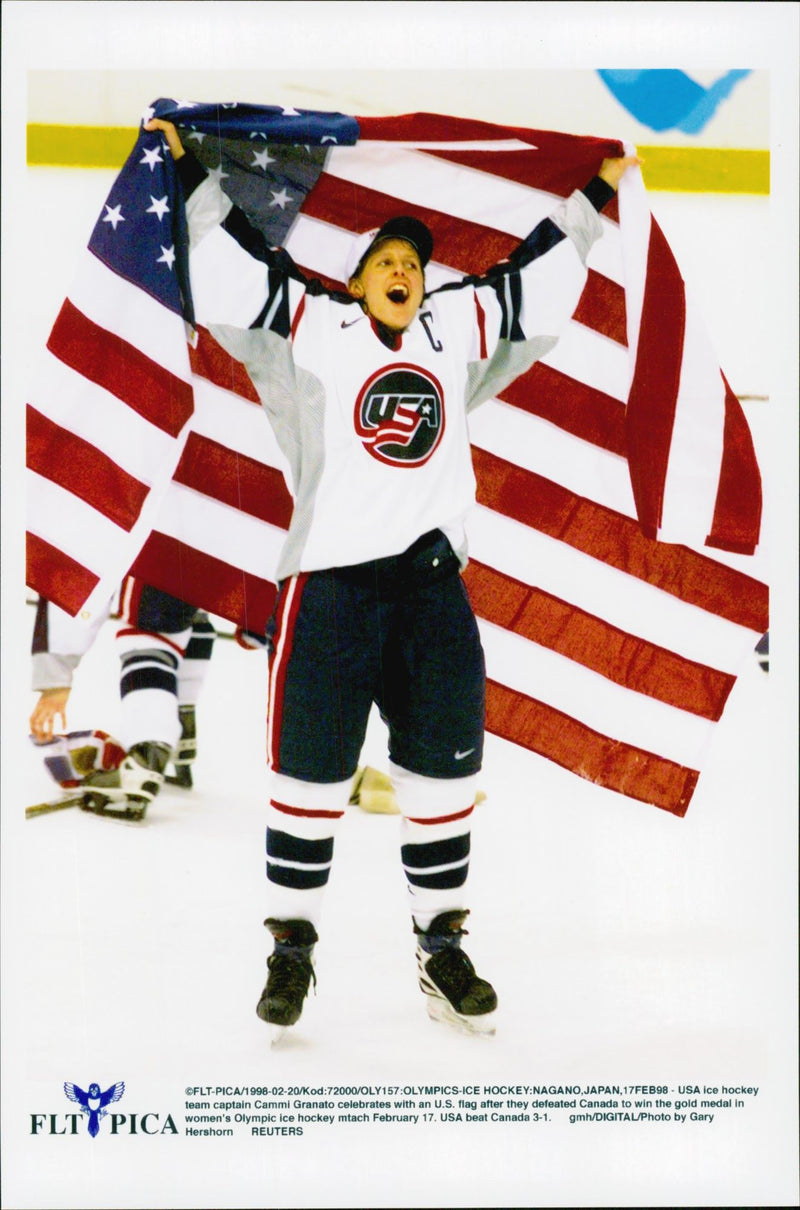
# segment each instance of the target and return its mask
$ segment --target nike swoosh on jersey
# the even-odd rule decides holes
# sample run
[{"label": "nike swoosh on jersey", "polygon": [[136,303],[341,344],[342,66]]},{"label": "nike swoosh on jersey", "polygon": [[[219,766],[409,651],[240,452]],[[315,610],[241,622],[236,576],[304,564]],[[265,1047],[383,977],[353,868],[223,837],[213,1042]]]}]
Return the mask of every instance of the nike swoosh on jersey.
[{"label": "nike swoosh on jersey", "polygon": [[361,315],[354,319],[350,321],[341,320],[341,328],[343,329],[348,328],[361,320],[365,317]]},{"label": "nike swoosh on jersey", "polygon": [[454,754],[454,759],[458,761],[464,759],[475,751],[474,747],[464,751],[456,751]]}]

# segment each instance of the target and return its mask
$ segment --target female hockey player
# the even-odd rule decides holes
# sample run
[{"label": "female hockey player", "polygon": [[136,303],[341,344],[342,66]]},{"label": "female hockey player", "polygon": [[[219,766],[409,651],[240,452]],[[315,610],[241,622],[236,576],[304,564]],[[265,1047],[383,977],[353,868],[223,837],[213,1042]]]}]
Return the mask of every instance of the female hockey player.
[{"label": "female hockey player", "polygon": [[284,249],[273,249],[184,147],[173,124],[154,118],[144,128],[162,131],[178,168],[186,200],[191,247],[217,226],[266,266],[248,327],[225,326],[202,317],[219,344],[247,367],[291,469],[294,512],[277,570],[280,591],[268,631],[271,655],[268,748],[272,795],[268,810],[267,866],[272,908],[265,923],[275,940],[257,1013],[264,1021],[281,1028],[298,1021],[313,973],[312,954],[339,821],[344,811],[374,701],[388,727],[391,770],[401,814],[401,856],[410,895],[420,983],[431,1016],[477,1032],[493,1032],[498,997],[461,948],[473,805],[483,749],[485,672],[478,628],[459,572],[467,560],[464,518],[475,498],[466,413],[501,390],[553,347],[577,305],[586,278],[585,257],[602,230],[597,216],[636,157],[604,160],[598,176],[535,228],[508,260],[486,273],[426,293],[424,273],[434,247],[431,233],[421,221],[400,215],[354,241],[344,274],[348,292],[336,294],[305,278]]}]

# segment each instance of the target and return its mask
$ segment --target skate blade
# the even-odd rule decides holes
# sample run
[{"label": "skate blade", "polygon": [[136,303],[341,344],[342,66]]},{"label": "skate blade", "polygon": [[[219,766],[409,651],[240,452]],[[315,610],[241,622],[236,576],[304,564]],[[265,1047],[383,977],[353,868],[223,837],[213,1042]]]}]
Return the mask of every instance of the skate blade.
[{"label": "skate blade", "polygon": [[106,794],[86,792],[79,807],[84,811],[102,818],[112,819],[117,822],[140,825],[145,819],[147,803],[134,806],[127,802],[127,798],[122,792],[118,792],[118,796],[110,797]]},{"label": "skate blade", "polygon": [[470,1036],[493,1036],[496,1032],[497,1010],[483,1014],[468,1016],[457,1013],[448,1002],[444,999],[426,994],[428,1016],[433,1020],[448,1025],[460,1032]]},{"label": "skate blade", "polygon": [[288,1032],[290,1027],[267,1023],[268,1034],[271,1048],[279,1047]]}]

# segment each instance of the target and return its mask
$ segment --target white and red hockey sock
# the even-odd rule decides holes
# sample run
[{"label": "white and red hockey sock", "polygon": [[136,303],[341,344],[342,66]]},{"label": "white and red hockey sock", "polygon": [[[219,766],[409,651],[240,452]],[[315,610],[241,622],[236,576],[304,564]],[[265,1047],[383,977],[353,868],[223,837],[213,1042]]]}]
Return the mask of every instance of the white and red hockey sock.
[{"label": "white and red hockey sock", "polygon": [[335,834],[349,798],[352,780],[329,784],[306,782],[273,772],[266,838],[269,917],[281,920],[300,919],[310,921],[318,928],[324,894],[332,864]]},{"label": "white and red hockey sock", "polygon": [[174,749],[180,737],[181,729],[178,712],[178,671],[191,631],[187,630],[169,636],[135,631],[127,626],[124,633],[119,631],[114,642],[121,661],[120,682],[121,701],[119,739],[127,751],[138,742],[157,742]]},{"label": "white and red hockey sock", "polygon": [[445,911],[464,909],[470,849],[470,826],[477,790],[478,775],[457,779],[435,779],[416,774],[392,764],[390,770],[401,815],[401,858],[411,899],[412,917],[418,928],[425,931],[436,916]]}]

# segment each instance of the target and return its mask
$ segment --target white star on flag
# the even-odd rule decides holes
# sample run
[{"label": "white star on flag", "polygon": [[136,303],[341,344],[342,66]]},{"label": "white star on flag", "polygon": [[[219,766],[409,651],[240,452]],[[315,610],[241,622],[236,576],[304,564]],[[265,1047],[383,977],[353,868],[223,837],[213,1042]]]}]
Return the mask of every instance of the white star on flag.
[{"label": "white star on flag", "polygon": [[112,209],[108,204],[105,204],[106,214],[103,218],[103,222],[108,222],[112,224],[114,230],[116,231],[118,223],[126,221],[121,214],[121,205],[118,205]]},{"label": "white star on flag", "polygon": [[206,136],[204,132],[200,132],[195,130],[193,130],[188,133],[187,138],[191,138],[197,140],[201,145]]},{"label": "white star on flag", "polygon": [[230,175],[223,171],[221,164],[215,168],[209,170],[208,175],[214,179],[217,184],[220,184],[222,178],[226,178]]},{"label": "white star on flag", "polygon": [[143,157],[139,162],[141,164],[148,164],[152,173],[157,163],[164,163],[159,146],[151,149],[145,149]]},{"label": "white star on flag", "polygon": [[284,188],[279,192],[271,191],[273,200],[270,204],[272,206],[278,206],[284,210],[288,202],[292,200],[291,197]]},{"label": "white star on flag", "polygon": [[176,108],[181,109],[193,108],[197,106],[198,103],[192,102],[185,100],[176,100]]},{"label": "white star on flag", "polygon": [[165,263],[170,270],[172,270],[175,257],[174,245],[166,249],[162,244],[161,249],[162,255],[157,259],[156,263]]},{"label": "white star on flag", "polygon": [[275,162],[273,157],[270,156],[266,148],[261,152],[254,152],[254,159],[252,163],[252,167],[259,166],[266,170],[267,165],[272,162]]},{"label": "white star on flag", "polygon": [[267,139],[266,133],[259,131],[252,131],[249,136],[250,139],[259,138]]},{"label": "white star on flag", "polygon": [[166,213],[169,213],[168,199],[166,195],[159,199],[157,199],[151,195],[151,206],[147,208],[146,213],[152,213],[156,214],[160,223]]},{"label": "white star on flag", "polygon": [[301,116],[299,111],[292,107],[287,107],[282,110],[282,115],[288,117],[297,116]]}]

